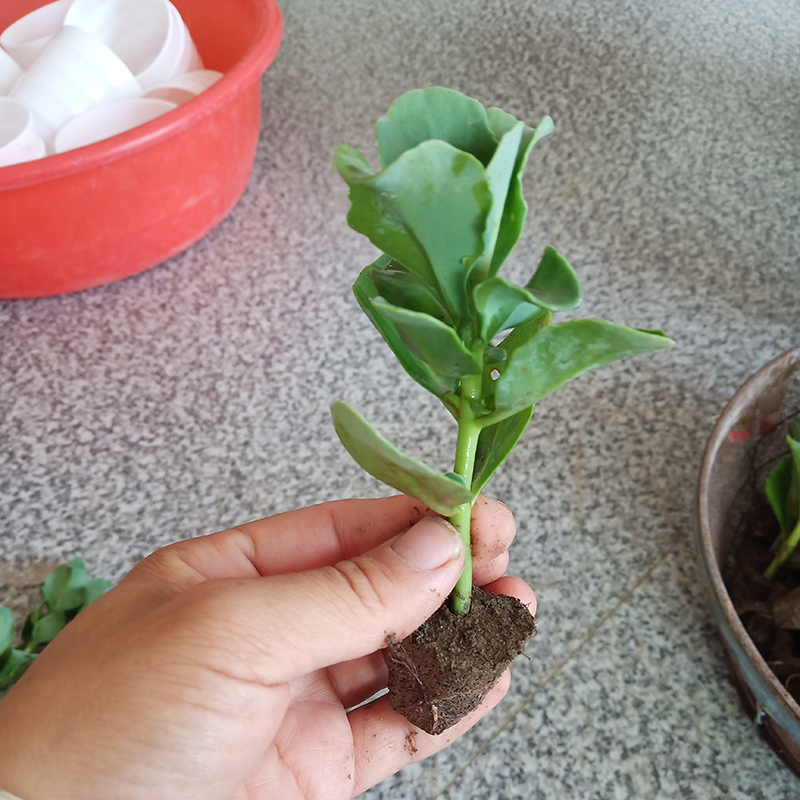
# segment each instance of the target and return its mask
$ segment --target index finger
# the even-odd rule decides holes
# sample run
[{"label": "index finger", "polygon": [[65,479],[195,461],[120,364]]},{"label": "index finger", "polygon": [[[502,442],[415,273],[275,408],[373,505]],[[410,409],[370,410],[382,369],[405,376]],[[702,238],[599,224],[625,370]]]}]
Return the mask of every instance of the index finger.
[{"label": "index finger", "polygon": [[[225,531],[171,545],[156,553],[140,565],[139,572],[154,572],[170,584],[171,594],[204,580],[281,575],[330,566],[370,551],[423,518],[436,513],[413,498],[401,495],[387,498],[339,500],[284,513],[244,524]],[[506,550],[514,537],[515,523],[509,510],[503,504],[480,496],[473,507],[473,559],[478,565],[492,561]]]},{"label": "index finger", "polygon": [[[253,542],[252,563],[261,575],[283,574],[332,565],[368,552],[417,522],[423,517],[435,515],[434,511],[413,498],[402,495],[372,500],[355,499],[335,501],[259,520],[239,527]],[[479,495],[472,510],[472,558],[480,564],[492,561],[506,551],[514,537],[516,528],[513,516],[506,505]]]}]

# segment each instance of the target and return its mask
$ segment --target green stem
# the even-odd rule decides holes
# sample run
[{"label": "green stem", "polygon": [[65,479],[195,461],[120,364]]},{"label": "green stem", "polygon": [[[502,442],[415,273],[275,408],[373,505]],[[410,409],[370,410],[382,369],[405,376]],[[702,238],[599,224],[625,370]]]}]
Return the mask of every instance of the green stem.
[{"label": "green stem", "polygon": [[781,567],[800,541],[800,520],[789,536],[786,538],[777,554],[764,573],[764,577],[768,580],[772,580],[776,572]]},{"label": "green stem", "polygon": [[[454,472],[463,477],[468,487],[472,484],[477,444],[481,429],[476,423],[471,401],[481,399],[481,375],[463,379],[458,418],[458,436]],[[459,532],[465,545],[466,554],[464,569],[450,597],[452,611],[457,614],[466,614],[470,609],[472,586],[471,522],[472,501],[460,506],[456,512],[450,517],[450,521]]]}]

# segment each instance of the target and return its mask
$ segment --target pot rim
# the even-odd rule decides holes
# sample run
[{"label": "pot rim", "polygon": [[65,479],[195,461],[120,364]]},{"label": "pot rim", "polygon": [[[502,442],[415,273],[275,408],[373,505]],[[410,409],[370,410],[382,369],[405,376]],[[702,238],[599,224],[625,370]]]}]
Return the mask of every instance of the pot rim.
[{"label": "pot rim", "polygon": [[800,706],[778,680],[757,649],[736,612],[723,580],[710,534],[709,489],[712,471],[720,449],[733,425],[758,394],[753,389],[758,385],[800,365],[800,346],[785,352],[769,362],[750,377],[733,396],[720,414],[708,440],[700,469],[696,511],[695,540],[699,570],[707,593],[711,599],[712,613],[725,645],[755,696],[760,712],[766,713],[788,733],[800,745]]}]

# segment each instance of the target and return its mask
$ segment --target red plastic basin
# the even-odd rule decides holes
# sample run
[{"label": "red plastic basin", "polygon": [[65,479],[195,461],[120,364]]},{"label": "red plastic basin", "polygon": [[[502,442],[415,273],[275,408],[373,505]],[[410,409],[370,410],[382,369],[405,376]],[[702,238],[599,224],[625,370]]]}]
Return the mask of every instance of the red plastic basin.
[{"label": "red plastic basin", "polygon": [[[86,147],[31,162],[0,168],[0,299],[31,298],[73,292],[109,283],[143,271],[186,249],[205,235],[227,215],[244,191],[252,170],[261,121],[261,75],[276,55],[282,35],[281,15],[276,0],[173,0],[192,34],[206,67],[226,74],[202,94],[161,117],[135,129]],[[0,32],[16,19],[42,5],[46,0],[0,0]]]}]

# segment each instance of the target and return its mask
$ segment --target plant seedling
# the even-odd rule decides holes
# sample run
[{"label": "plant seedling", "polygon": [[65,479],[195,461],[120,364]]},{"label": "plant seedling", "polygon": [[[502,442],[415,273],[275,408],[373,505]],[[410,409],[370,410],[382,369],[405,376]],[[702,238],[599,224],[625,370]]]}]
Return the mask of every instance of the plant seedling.
[{"label": "plant seedling", "polygon": [[469,611],[472,593],[472,565],[469,557],[471,508],[481,489],[514,447],[532,417],[535,404],[575,377],[625,356],[668,348],[675,343],[660,331],[636,329],[601,320],[587,319],[552,323],[552,313],[575,309],[583,299],[581,284],[567,261],[552,247],[547,247],[530,280],[522,287],[497,274],[520,236],[528,208],[522,194],[522,175],[533,147],[554,128],[548,116],[533,129],[500,108],[484,108],[478,101],[446,88],[411,91],[399,98],[375,127],[380,169],[374,172],[363,155],[344,143],[335,148],[334,165],[350,189],[348,223],[384,253],[361,272],[353,287],[356,299],[409,375],[437,398],[458,423],[453,473],[442,474],[394,447],[356,411],[342,402],[333,404],[332,413],[337,435],[358,464],[371,475],[449,518],[466,542],[467,563],[449,601],[455,614]]},{"label": "plant seedling", "polygon": [[8,608],[0,607],[0,698],[4,695],[15,681],[19,679],[37,657],[37,651],[52,640],[61,629],[98,598],[111,586],[111,582],[104,579],[89,579],[84,562],[76,557],[69,565],[65,564],[58,567],[47,576],[40,590],[41,602],[37,608],[29,614],[22,628],[19,647],[13,646],[17,633],[12,613]]},{"label": "plant seedling", "polygon": [[781,460],[777,466],[770,472],[765,489],[768,500],[780,526],[780,532],[772,546],[775,556],[763,574],[766,579],[771,580],[800,542],[800,513],[798,509],[800,498],[800,424],[794,420],[788,426],[787,441],[791,453]]}]

